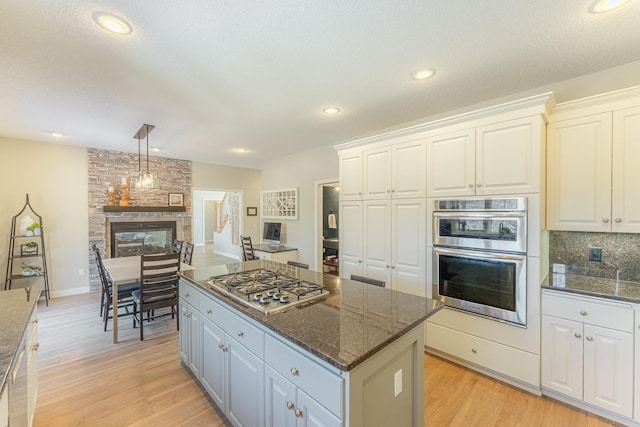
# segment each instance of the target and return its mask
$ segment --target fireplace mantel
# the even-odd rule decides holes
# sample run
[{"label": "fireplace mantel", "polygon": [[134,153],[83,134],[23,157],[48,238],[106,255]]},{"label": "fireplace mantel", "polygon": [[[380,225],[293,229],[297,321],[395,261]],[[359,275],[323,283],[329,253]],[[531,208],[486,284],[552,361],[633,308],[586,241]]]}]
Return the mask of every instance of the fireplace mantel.
[{"label": "fireplace mantel", "polygon": [[186,206],[103,206],[103,212],[186,212]]}]

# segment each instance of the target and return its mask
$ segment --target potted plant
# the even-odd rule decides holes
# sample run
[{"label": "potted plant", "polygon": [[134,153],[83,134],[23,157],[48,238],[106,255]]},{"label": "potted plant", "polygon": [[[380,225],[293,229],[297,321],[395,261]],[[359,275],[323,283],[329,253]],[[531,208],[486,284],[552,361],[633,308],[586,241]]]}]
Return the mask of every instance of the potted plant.
[{"label": "potted plant", "polygon": [[[29,226],[25,229],[27,230],[27,235],[32,235],[39,236],[40,234],[40,227],[39,223],[34,223]],[[31,233],[32,234],[28,234],[30,231]]]},{"label": "potted plant", "polygon": [[30,266],[23,263],[21,266],[22,270],[22,275],[25,276],[38,276],[42,274],[41,267],[37,266]]},{"label": "potted plant", "polygon": [[22,244],[20,247],[21,252],[21,256],[30,255],[37,255],[38,251],[38,244],[35,242],[29,242],[25,244]]}]

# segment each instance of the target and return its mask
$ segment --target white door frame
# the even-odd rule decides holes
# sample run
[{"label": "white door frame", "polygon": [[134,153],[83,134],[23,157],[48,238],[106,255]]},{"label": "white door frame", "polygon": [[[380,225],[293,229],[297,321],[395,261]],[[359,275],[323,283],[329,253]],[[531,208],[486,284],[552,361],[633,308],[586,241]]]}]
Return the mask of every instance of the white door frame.
[{"label": "white door frame", "polygon": [[[192,187],[192,204],[194,199],[194,191],[204,191],[227,192],[234,192],[240,194],[239,219],[239,230],[241,236],[243,231],[244,225],[244,217],[241,212],[244,212],[244,194],[243,190],[229,189],[225,189],[202,187]],[[192,210],[191,223],[192,235],[195,228],[195,211]],[[202,228],[202,240],[204,245],[206,241],[206,236],[204,236],[205,228],[203,223]],[[204,203],[202,204],[202,210],[199,214],[202,220],[204,219]]]},{"label": "white door frame", "polygon": [[323,206],[323,192],[322,190],[324,185],[329,184],[339,183],[339,178],[320,180],[315,181],[315,217],[314,224],[315,222],[314,245],[315,249],[314,253],[315,271],[324,272],[322,245],[322,237],[323,227],[322,229],[323,214],[322,210]]}]

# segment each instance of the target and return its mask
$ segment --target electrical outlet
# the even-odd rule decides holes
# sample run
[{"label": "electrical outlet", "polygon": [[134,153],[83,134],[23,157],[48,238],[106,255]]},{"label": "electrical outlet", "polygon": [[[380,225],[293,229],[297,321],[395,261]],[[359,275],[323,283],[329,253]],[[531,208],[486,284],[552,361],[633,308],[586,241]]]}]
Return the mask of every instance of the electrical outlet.
[{"label": "electrical outlet", "polygon": [[593,261],[600,262],[602,261],[602,248],[600,247],[589,247],[589,255],[588,257],[589,261]]},{"label": "electrical outlet", "polygon": [[86,271],[82,268],[81,267],[78,271],[79,276],[84,276],[85,272]]}]

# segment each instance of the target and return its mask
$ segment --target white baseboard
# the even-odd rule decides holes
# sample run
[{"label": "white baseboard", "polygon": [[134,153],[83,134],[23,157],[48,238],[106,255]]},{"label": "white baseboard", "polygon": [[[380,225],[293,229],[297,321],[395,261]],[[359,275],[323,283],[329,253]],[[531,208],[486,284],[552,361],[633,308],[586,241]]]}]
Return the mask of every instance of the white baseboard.
[{"label": "white baseboard", "polygon": [[85,287],[81,287],[61,290],[53,291],[55,290],[50,290],[50,297],[51,299],[61,297],[82,294],[91,292],[90,287],[86,286]]},{"label": "white baseboard", "polygon": [[224,251],[220,251],[214,250],[214,254],[216,254],[231,258],[238,260],[240,260],[240,255],[232,253],[229,253]]}]

